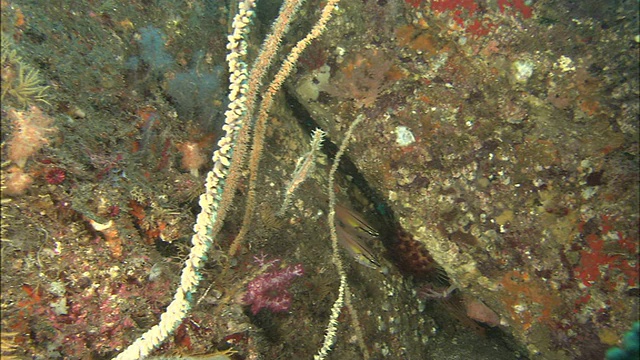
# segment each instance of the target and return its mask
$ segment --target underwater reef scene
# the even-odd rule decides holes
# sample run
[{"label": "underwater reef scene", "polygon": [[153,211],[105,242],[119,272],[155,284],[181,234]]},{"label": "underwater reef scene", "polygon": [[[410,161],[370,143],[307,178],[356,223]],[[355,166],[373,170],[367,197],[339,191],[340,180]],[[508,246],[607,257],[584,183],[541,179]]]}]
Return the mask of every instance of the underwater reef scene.
[{"label": "underwater reef scene", "polygon": [[1,316],[1,355],[3,359],[492,359],[621,359],[637,357],[639,306],[639,34],[638,1],[498,0],[213,0],[51,1],[1,0]]}]

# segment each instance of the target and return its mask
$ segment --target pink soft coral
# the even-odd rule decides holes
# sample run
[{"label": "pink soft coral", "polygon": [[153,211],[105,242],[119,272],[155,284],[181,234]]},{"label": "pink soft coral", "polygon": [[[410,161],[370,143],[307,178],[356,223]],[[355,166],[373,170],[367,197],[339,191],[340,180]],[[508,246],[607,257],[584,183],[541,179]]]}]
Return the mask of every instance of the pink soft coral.
[{"label": "pink soft coral", "polygon": [[257,314],[261,309],[266,308],[274,312],[281,312],[286,311],[290,308],[291,302],[291,295],[287,290],[294,278],[303,275],[303,269],[301,264],[290,266],[283,269],[270,271],[255,278],[247,285],[247,292],[242,299],[244,303],[251,306],[252,314]]}]

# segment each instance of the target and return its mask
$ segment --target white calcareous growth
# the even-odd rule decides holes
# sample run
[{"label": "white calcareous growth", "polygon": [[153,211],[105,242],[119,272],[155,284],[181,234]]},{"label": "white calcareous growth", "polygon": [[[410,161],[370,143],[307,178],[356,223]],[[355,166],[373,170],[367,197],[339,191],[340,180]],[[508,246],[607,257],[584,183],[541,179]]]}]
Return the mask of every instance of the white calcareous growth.
[{"label": "white calcareous growth", "polygon": [[526,83],[533,74],[535,68],[535,64],[530,60],[517,60],[511,65],[512,75],[514,79],[517,83]]},{"label": "white calcareous growth", "polygon": [[405,126],[397,126],[394,131],[396,134],[396,142],[399,146],[404,147],[409,145],[415,142],[415,138],[413,134],[409,128]]}]

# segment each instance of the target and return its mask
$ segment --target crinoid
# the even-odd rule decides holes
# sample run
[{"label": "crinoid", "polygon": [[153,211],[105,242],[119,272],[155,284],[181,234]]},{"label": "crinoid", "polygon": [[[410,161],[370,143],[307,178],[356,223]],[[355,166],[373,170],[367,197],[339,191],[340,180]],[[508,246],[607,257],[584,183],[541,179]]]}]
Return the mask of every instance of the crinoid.
[{"label": "crinoid", "polygon": [[20,105],[25,106],[32,102],[41,101],[47,103],[45,91],[50,87],[42,84],[43,81],[38,70],[33,68],[27,64],[17,52],[14,44],[6,34],[2,32],[1,61],[1,73],[2,89],[1,98],[3,102],[6,94],[11,95]]},{"label": "crinoid", "polygon": [[45,91],[50,87],[48,86],[43,86],[39,71],[24,64],[19,64],[18,69],[17,78],[10,84],[4,88],[2,93],[3,97],[7,93],[15,98],[21,105],[25,106],[30,102],[41,101],[47,103]]}]

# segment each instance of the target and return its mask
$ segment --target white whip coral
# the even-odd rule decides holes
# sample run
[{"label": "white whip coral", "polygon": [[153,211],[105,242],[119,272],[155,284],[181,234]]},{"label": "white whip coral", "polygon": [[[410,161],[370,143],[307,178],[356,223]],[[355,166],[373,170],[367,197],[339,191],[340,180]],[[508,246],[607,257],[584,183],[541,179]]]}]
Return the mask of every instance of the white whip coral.
[{"label": "white whip coral", "polygon": [[9,110],[8,117],[13,124],[14,130],[8,142],[8,158],[15,163],[18,167],[23,168],[28,158],[39,150],[45,145],[49,143],[48,136],[58,130],[51,126],[54,120],[53,118],[45,114],[37,106],[31,106],[27,111],[17,111],[14,109]]},{"label": "white whip coral", "polygon": [[287,186],[285,193],[285,198],[280,210],[278,211],[277,215],[279,216],[283,215],[291,201],[291,197],[293,193],[307,178],[313,171],[315,168],[315,164],[326,133],[317,127],[312,133],[312,139],[310,144],[311,150],[307,153],[298,159],[292,179]]}]

